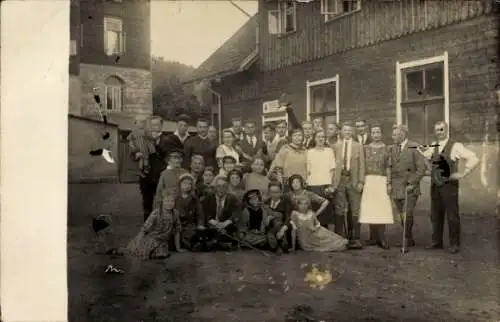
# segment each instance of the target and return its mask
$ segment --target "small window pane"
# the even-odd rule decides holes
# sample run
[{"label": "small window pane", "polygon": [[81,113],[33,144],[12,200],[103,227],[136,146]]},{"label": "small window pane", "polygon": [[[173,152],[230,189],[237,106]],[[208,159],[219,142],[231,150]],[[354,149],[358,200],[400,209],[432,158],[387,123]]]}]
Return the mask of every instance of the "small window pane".
[{"label": "small window pane", "polygon": [[427,136],[428,134],[427,142],[424,143],[426,144],[430,144],[434,136],[434,124],[439,121],[443,121],[444,119],[444,101],[434,103],[430,104],[426,104],[425,109],[426,109],[427,123]]},{"label": "small window pane", "polygon": [[422,98],[423,84],[423,72],[420,70],[416,71],[406,72],[405,75],[406,81],[405,94],[404,96],[406,100],[416,100]]},{"label": "small window pane", "polygon": [[443,64],[439,64],[439,65],[426,68],[425,73],[425,82],[426,92],[427,96],[432,97],[442,97],[444,92]]},{"label": "small window pane", "polygon": [[336,83],[329,83],[325,88],[325,97],[324,110],[327,111],[336,111]]},{"label": "small window pane", "polygon": [[425,119],[425,110],[423,106],[419,105],[420,106],[414,106],[408,107],[403,110],[403,114],[406,109],[406,118],[407,122],[406,123],[408,127],[408,135],[410,139],[422,143],[425,141],[426,134]]},{"label": "small window pane", "polygon": [[275,34],[279,33],[279,11],[275,10],[268,12],[268,30],[270,34]]},{"label": "small window pane", "polygon": [[106,106],[107,110],[113,110],[113,93],[112,88],[107,88],[106,93]]},{"label": "small window pane", "polygon": [[358,1],[356,0],[343,0],[342,2],[343,8],[343,12],[345,13],[357,10],[358,8]]},{"label": "small window pane", "polygon": [[310,88],[311,94],[311,112],[321,112],[323,108],[324,101],[323,88],[320,86],[315,86]]}]

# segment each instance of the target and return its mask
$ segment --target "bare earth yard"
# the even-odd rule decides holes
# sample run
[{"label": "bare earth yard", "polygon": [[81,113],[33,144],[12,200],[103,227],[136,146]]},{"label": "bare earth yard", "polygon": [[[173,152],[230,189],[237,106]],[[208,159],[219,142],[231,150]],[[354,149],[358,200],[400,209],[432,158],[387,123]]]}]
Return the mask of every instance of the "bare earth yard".
[{"label": "bare earth yard", "polygon": [[[444,251],[430,252],[423,249],[430,239],[430,224],[427,213],[419,212],[415,228],[417,246],[409,254],[401,255],[397,246],[385,251],[373,247],[342,253],[313,253],[299,252],[295,254],[269,257],[250,251],[194,254],[190,253],[175,254],[166,261],[143,263],[137,272],[131,272],[132,264],[125,258],[114,258],[95,254],[94,240],[89,228],[90,218],[98,213],[112,213],[114,232],[124,246],[136,233],[142,222],[139,192],[137,185],[90,184],[70,186],[68,229],[68,241],[69,321],[139,322],[144,321],[213,321],[217,322],[244,321],[431,321],[487,321],[500,322],[499,292],[498,221],[494,213],[462,216],[463,238],[463,251],[453,256]],[[303,280],[313,264],[332,270],[334,281],[322,290],[312,288]],[[104,270],[109,263],[125,270],[126,275],[105,275]],[[394,245],[400,238],[399,225],[394,225],[389,232],[389,240]]]}]

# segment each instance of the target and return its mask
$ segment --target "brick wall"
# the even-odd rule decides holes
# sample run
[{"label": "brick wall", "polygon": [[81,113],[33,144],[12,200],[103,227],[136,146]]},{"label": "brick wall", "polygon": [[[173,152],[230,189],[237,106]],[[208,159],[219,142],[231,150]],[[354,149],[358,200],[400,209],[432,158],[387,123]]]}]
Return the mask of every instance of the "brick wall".
[{"label": "brick wall", "polygon": [[[73,183],[85,182],[89,181],[118,180],[118,156],[117,152],[118,146],[118,127],[110,125],[105,126],[101,123],[76,117],[70,115],[68,123],[68,182]],[[101,144],[101,136],[106,131],[110,132],[110,136],[109,140],[116,163],[112,164],[108,163],[100,156],[90,156],[89,151],[99,148],[104,148]]]},{"label": "brick wall", "polygon": [[82,64],[80,66],[81,94],[81,101],[82,115],[91,115],[95,116],[94,101],[92,89],[96,87],[99,89],[99,94],[104,100],[104,87],[105,81],[108,77],[113,76],[120,78],[124,82],[123,103],[123,114],[152,114],[152,81],[151,72],[147,70],[100,65]]},{"label": "brick wall", "polygon": [[[306,81],[314,81],[332,77],[339,73],[340,99],[340,120],[354,119],[359,116],[382,125],[388,137],[390,133],[390,127],[396,118],[396,61],[402,63],[440,55],[447,51],[449,56],[450,120],[452,135],[477,152],[480,157],[483,153],[481,143],[485,134],[485,121],[491,120],[488,133],[490,142],[496,138],[496,105],[495,88],[498,78],[497,52],[498,40],[498,19],[491,15],[474,19],[466,22],[415,34],[402,38],[381,43],[375,46],[356,49],[322,59],[260,74],[260,97],[253,102],[259,102],[278,99],[283,90],[287,93],[299,119],[304,119],[306,112]],[[498,149],[496,144],[489,143],[485,150],[487,156],[485,176],[490,182],[487,186],[483,185],[479,168],[461,186],[461,200],[464,211],[493,211],[496,198]],[[424,191],[420,206],[428,207],[428,182],[421,183]],[[245,110],[246,114],[253,114],[255,118],[260,118],[261,108],[255,104]],[[243,112],[242,103],[233,102],[230,108]]]}]

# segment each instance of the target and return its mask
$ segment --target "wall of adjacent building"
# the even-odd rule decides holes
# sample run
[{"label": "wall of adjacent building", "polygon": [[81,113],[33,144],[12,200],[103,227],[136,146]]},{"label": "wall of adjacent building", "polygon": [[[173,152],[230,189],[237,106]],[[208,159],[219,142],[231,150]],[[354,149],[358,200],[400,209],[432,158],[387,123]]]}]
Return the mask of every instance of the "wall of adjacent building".
[{"label": "wall of adjacent building", "polygon": [[[104,125],[103,123],[70,115],[68,122],[68,179],[69,183],[99,182],[106,181],[114,181],[118,180],[118,127],[115,125]],[[110,138],[106,141],[113,153],[116,162],[113,164],[108,163],[100,156],[92,156],[88,153],[92,150],[104,147],[101,136],[106,132],[110,132]]]}]

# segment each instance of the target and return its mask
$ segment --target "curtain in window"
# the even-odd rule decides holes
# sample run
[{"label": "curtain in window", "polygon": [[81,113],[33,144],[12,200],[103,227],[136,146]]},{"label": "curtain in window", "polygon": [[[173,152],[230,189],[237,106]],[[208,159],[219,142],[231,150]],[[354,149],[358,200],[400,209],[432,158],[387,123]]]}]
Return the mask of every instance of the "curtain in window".
[{"label": "curtain in window", "polygon": [[119,49],[119,35],[117,32],[108,30],[106,34],[107,47],[106,50],[107,55],[112,55],[120,52]]}]

